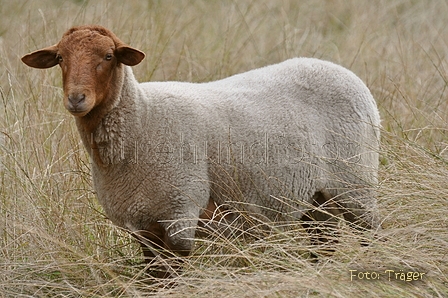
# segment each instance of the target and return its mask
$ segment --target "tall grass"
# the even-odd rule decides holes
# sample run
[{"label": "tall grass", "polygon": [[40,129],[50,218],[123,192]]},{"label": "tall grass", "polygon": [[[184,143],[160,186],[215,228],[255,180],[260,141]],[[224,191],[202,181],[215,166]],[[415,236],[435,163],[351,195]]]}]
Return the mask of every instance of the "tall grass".
[{"label": "tall grass", "polygon": [[[150,295],[172,297],[448,297],[448,190],[446,182],[448,175],[448,123],[447,76],[448,5],[442,1],[383,0],[377,1],[338,0],[332,1],[108,1],[14,1],[0,0],[0,165],[0,297],[141,297]],[[112,30],[125,41],[145,52],[148,57],[133,70],[140,81],[152,80],[209,81],[297,56],[309,56],[334,61],[354,71],[365,81],[378,102],[383,125],[379,194],[379,206],[383,220],[383,229],[370,247],[362,247],[350,230],[343,228],[336,253],[315,263],[308,261],[306,252],[312,250],[302,229],[295,225],[257,240],[227,239],[220,237],[198,240],[194,253],[186,261],[183,273],[170,282],[152,280],[144,272],[139,249],[128,235],[110,223],[96,200],[91,181],[89,159],[81,145],[72,117],[63,109],[60,73],[56,69],[41,71],[28,69],[19,61],[22,54],[57,42],[65,30],[74,25],[100,23]],[[411,271],[424,273],[422,280],[410,282],[388,277],[384,270],[393,270],[398,273]],[[381,273],[380,280],[353,279],[351,270]]]}]

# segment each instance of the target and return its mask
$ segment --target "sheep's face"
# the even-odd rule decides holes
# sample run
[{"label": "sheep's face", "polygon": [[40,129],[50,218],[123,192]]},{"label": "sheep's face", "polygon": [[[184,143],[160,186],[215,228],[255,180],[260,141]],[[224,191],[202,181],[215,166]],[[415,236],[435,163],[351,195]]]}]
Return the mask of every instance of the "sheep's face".
[{"label": "sheep's face", "polygon": [[143,53],[124,44],[111,32],[99,26],[91,27],[85,27],[71,28],[56,45],[34,52],[23,57],[22,61],[29,66],[37,68],[48,68],[57,65],[61,67],[63,79],[64,99],[64,105],[71,114],[78,117],[83,117],[108,100],[113,92],[117,92],[117,85],[121,81],[122,64],[134,66],[139,63],[144,57]]}]

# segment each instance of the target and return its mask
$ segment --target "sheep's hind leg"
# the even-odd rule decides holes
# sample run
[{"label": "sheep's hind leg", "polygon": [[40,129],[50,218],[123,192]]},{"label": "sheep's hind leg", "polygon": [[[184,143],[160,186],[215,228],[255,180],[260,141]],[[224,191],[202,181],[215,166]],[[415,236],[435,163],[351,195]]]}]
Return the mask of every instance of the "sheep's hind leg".
[{"label": "sheep's hind leg", "polygon": [[343,207],[344,212],[343,214],[345,219],[350,223],[352,223],[355,228],[362,231],[369,230],[375,230],[380,229],[380,225],[379,216],[377,212],[376,202],[375,197],[373,191],[366,189],[358,189],[345,194],[338,199],[338,203]]},{"label": "sheep's hind leg", "polygon": [[334,252],[334,244],[338,243],[337,236],[337,228],[339,220],[341,216],[341,210],[339,205],[334,201],[329,193],[322,191],[320,192],[316,192],[313,198],[313,208],[306,213],[302,218],[303,222],[302,225],[311,236],[311,244],[319,247],[316,253],[312,252],[311,255],[313,259],[317,259],[317,254],[322,254],[326,255]]},{"label": "sheep's hind leg", "polygon": [[[342,206],[343,214],[344,218],[350,225],[361,233],[368,231],[376,232],[381,229],[381,227],[375,196],[375,192],[369,189],[356,189],[338,198],[338,204]],[[368,245],[370,241],[365,237],[361,237],[361,244],[364,246]]]}]

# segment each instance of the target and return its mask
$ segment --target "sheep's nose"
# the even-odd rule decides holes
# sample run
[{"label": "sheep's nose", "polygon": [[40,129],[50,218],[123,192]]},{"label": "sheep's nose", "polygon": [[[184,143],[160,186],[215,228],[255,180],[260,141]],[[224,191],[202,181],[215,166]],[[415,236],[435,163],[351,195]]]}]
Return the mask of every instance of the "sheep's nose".
[{"label": "sheep's nose", "polygon": [[79,93],[75,93],[77,94],[71,94],[68,96],[68,100],[73,107],[75,107],[82,103],[85,99],[85,94]]}]

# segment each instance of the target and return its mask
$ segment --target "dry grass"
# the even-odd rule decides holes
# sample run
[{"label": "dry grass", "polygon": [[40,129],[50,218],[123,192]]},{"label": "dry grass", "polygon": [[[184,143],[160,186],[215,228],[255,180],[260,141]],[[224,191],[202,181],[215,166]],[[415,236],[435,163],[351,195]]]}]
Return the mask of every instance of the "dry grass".
[{"label": "dry grass", "polygon": [[[0,297],[135,297],[152,295],[171,297],[448,297],[448,194],[447,134],[448,125],[447,76],[448,5],[442,1],[383,0],[377,1],[338,0],[332,1],[101,1],[12,1],[0,0],[0,164]],[[88,157],[82,147],[71,116],[62,107],[60,74],[58,70],[39,71],[26,68],[18,59],[25,53],[57,42],[64,31],[74,24],[98,23],[110,28],[125,41],[146,52],[147,58],[134,71],[139,80],[209,81],[297,56],[310,56],[334,61],[351,69],[367,83],[379,105],[383,128],[379,194],[379,204],[384,221],[380,239],[368,247],[361,247],[350,230],[343,230],[337,253],[315,264],[306,259],[308,245],[303,231],[296,227],[274,233],[264,239],[248,241],[217,239],[200,240],[194,253],[186,262],[184,272],[173,281],[177,286],[149,280],[139,262],[139,250],[128,235],[110,224],[96,200],[91,183]],[[389,279],[384,270],[424,272],[423,280],[410,282]],[[380,280],[351,280],[350,270],[382,273]]]}]

